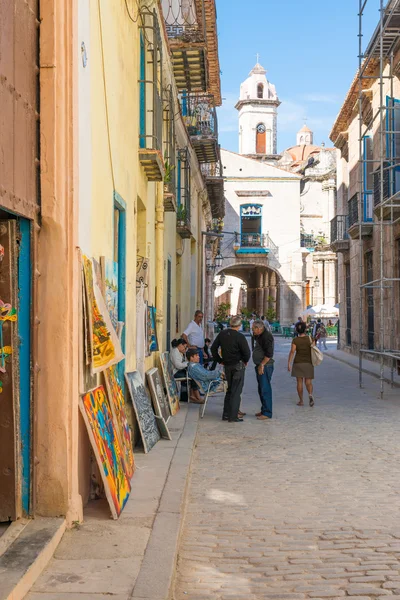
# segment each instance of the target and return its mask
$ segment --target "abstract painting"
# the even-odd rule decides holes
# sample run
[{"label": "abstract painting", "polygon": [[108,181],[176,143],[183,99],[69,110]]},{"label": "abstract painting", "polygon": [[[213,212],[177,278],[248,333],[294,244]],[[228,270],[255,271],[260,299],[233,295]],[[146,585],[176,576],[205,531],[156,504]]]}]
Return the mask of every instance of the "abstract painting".
[{"label": "abstract painting", "polygon": [[179,401],[179,396],[176,382],[173,376],[172,368],[170,363],[168,351],[163,353],[161,353],[160,358],[161,367],[165,384],[171,415],[174,416],[178,412],[180,408]]},{"label": "abstract painting", "polygon": [[147,328],[146,332],[147,340],[147,353],[148,357],[152,352],[158,351],[158,343],[156,329],[156,308],[153,306],[147,306]]},{"label": "abstract painting", "polygon": [[106,494],[113,518],[117,519],[121,513],[128,499],[131,489],[130,483],[124,469],[123,458],[111,412],[104,387],[100,386],[81,397],[79,403],[81,412],[85,422],[91,443],[102,477]]},{"label": "abstract painting", "polygon": [[146,390],[142,379],[138,371],[124,374],[125,375],[137,419],[145,453],[148,453],[152,448],[160,439],[160,434],[157,425],[155,415],[152,408],[151,402]]},{"label": "abstract painting", "polygon": [[112,261],[106,258],[105,263],[105,302],[114,328],[117,332],[118,322],[118,263]]},{"label": "abstract painting", "polygon": [[124,358],[119,340],[112,324],[100,289],[97,283],[92,260],[85,256],[83,257],[87,302],[87,306],[89,326],[92,363],[91,365],[92,373],[97,373],[119,362]]},{"label": "abstract painting", "polygon": [[119,442],[122,452],[125,470],[127,476],[129,480],[132,478],[135,468],[132,435],[126,413],[124,395],[118,375],[117,367],[115,365],[104,371],[105,380],[109,402],[117,433]]},{"label": "abstract painting", "polygon": [[167,422],[171,415],[169,406],[167,398],[164,391],[159,372],[158,368],[153,368],[146,372],[146,375],[156,415],[164,418],[165,422]]}]

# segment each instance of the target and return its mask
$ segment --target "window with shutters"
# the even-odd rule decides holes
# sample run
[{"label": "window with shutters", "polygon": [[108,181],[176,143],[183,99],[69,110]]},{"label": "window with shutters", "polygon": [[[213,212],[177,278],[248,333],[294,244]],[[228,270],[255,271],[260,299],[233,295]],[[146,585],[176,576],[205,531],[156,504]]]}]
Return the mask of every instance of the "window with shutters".
[{"label": "window with shutters", "polygon": [[386,126],[387,130],[386,139],[386,153],[388,174],[387,178],[388,184],[387,198],[400,191],[400,100],[389,97],[388,96],[386,102],[387,107],[386,116]]},{"label": "window with shutters", "polygon": [[363,221],[369,222],[373,220],[373,189],[374,185],[373,176],[373,141],[371,136],[364,136],[363,141],[363,156],[364,164],[363,175]]}]

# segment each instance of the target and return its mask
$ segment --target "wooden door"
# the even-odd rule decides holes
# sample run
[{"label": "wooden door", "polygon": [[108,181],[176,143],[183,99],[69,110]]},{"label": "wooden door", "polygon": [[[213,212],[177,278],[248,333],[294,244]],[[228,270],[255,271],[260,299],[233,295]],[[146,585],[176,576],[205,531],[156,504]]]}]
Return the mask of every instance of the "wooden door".
[{"label": "wooden door", "polygon": [[19,385],[18,330],[17,322],[18,314],[18,260],[17,237],[17,220],[0,221],[0,298],[1,302],[0,309],[0,393],[0,521],[15,520],[19,515],[21,484],[19,474],[20,457],[18,448],[19,432]]}]

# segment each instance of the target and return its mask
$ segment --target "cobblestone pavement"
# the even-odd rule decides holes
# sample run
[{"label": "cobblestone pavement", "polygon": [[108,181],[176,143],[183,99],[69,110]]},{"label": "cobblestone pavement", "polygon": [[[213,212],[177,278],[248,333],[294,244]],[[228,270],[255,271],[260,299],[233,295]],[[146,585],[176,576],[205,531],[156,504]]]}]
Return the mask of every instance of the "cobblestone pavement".
[{"label": "cobblestone pavement", "polygon": [[276,369],[274,375],[274,420],[258,422],[253,415],[259,408],[252,366],[248,369],[242,408],[247,414],[245,423],[229,424],[220,420],[222,400],[213,398],[199,429],[188,499],[187,515],[180,546],[174,600],[242,600],[283,599],[293,600],[353,597],[359,600],[400,599],[400,390],[389,391],[385,400],[378,399],[379,381],[365,375],[366,389],[358,389],[358,372],[343,364],[328,358],[316,371],[316,407],[296,408],[295,385],[286,370],[289,343],[278,340]]}]

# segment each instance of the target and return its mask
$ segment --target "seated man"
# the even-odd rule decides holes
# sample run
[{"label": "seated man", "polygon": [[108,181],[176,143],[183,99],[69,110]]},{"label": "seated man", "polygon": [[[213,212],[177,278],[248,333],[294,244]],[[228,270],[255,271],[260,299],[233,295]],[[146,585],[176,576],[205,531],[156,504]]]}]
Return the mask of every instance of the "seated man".
[{"label": "seated man", "polygon": [[199,350],[195,348],[189,348],[186,354],[187,359],[189,363],[188,367],[189,377],[195,380],[200,385],[202,393],[207,393],[208,387],[211,381],[215,382],[212,389],[216,389],[221,382],[221,374],[217,371],[209,371],[199,364],[200,362]]}]

